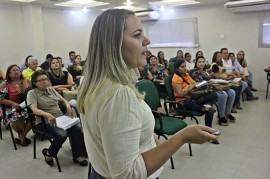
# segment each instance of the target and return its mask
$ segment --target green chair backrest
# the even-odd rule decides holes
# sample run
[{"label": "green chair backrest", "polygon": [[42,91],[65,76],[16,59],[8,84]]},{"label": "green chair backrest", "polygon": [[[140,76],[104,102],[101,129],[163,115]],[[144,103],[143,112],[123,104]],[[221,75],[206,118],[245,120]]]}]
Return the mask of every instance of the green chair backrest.
[{"label": "green chair backrest", "polygon": [[144,68],[144,73],[145,79],[149,79],[148,76],[148,67],[147,64]]},{"label": "green chair backrest", "polygon": [[169,98],[170,101],[174,101],[175,99],[173,92],[172,84],[172,80],[173,74],[169,74],[171,75],[166,76],[164,80],[166,91],[167,89],[167,94]]},{"label": "green chair backrest", "polygon": [[148,104],[152,111],[153,110],[157,110],[157,108],[161,106],[160,103],[160,99],[156,88],[152,81],[148,80],[141,80],[143,81],[139,81],[136,85],[137,89],[141,92],[145,92],[145,97],[144,101]]},{"label": "green chair backrest", "polygon": [[169,62],[169,66],[170,74],[174,74],[174,62]]}]

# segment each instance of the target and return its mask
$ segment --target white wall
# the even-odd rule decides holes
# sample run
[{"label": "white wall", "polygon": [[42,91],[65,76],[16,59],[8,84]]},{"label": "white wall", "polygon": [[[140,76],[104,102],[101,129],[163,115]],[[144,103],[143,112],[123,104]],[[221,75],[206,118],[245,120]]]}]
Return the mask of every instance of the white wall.
[{"label": "white wall", "polygon": [[[222,5],[217,6],[211,6],[188,8],[184,8],[173,13],[169,12],[164,12],[161,16],[161,20],[172,19],[180,19],[184,18],[197,17],[198,21],[199,38],[200,42],[200,47],[196,49],[180,48],[185,52],[190,52],[194,58],[196,51],[203,50],[205,57],[211,60],[213,53],[223,47],[227,47],[231,51],[236,53],[240,50],[244,50],[249,64],[249,69],[254,73],[254,80],[257,88],[265,90],[266,84],[265,73],[263,69],[270,64],[269,48],[258,48],[259,17],[260,13],[253,13],[235,14],[227,12]],[[50,9],[42,8],[44,49],[43,54],[39,55],[40,62],[43,61],[47,53],[51,53],[55,56],[61,56],[65,61],[68,57],[68,52],[73,49],[77,54],[81,54],[83,59],[85,59],[87,52],[90,31],[97,14],[89,12],[86,15],[81,12],[75,12],[71,15],[71,11],[64,10]],[[13,63],[22,64],[25,58],[32,50],[26,49],[26,36],[24,30],[23,7],[0,5],[0,36],[1,46],[0,50],[1,54],[1,69],[5,70],[7,66]],[[159,50],[163,50],[167,59],[176,55],[177,48],[167,48],[161,49],[152,47],[151,51],[156,55]],[[224,34],[225,38],[220,38],[220,34]]]},{"label": "white wall", "polygon": [[87,12],[86,14],[81,11],[60,10],[50,9],[43,9],[44,34],[45,44],[45,54],[51,53],[55,56],[61,56],[65,62],[68,57],[68,52],[72,50],[76,52],[76,54],[80,54],[83,60],[85,59],[87,55],[90,33],[92,25],[97,16],[96,13]]},{"label": "white wall", "polygon": [[20,62],[24,61],[25,55],[26,57],[25,38],[24,25],[23,16],[23,12],[21,7],[0,5],[0,44],[1,42],[0,49],[1,56],[0,59],[0,67],[5,73],[5,70],[9,65]]}]

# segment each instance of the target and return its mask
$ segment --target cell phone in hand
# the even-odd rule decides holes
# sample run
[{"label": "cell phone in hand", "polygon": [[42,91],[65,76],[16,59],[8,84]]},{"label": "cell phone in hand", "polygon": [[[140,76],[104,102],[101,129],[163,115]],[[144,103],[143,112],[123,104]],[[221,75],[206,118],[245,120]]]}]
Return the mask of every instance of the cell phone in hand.
[{"label": "cell phone in hand", "polygon": [[221,133],[218,129],[214,129],[214,131],[210,134],[218,136],[222,134]]}]

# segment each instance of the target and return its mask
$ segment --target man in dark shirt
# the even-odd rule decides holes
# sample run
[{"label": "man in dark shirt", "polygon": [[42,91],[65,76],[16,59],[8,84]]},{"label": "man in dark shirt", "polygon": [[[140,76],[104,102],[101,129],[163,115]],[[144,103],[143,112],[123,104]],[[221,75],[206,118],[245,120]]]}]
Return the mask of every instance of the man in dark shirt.
[{"label": "man in dark shirt", "polygon": [[49,64],[53,57],[51,54],[47,54],[46,59],[40,66],[42,69],[48,71],[49,69]]}]

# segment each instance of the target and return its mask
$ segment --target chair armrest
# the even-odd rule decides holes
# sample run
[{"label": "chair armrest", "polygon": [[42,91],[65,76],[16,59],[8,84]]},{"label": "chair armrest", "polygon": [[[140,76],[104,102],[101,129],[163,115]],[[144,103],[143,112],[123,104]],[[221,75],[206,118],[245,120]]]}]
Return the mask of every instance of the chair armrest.
[{"label": "chair armrest", "polygon": [[[167,104],[173,104],[175,107],[177,104],[179,111],[180,109],[183,113],[182,117],[183,119],[187,117],[186,109],[185,108],[183,103],[182,102],[170,101],[164,101],[164,106],[167,116],[173,116],[171,115],[170,115],[167,107]],[[174,115],[173,117],[175,117]]]},{"label": "chair armrest", "polygon": [[156,132],[158,133],[161,132],[163,128],[162,115],[161,113],[155,110],[152,110],[152,112],[154,116],[155,119],[157,119],[157,117],[160,124],[160,130],[159,128]]}]

